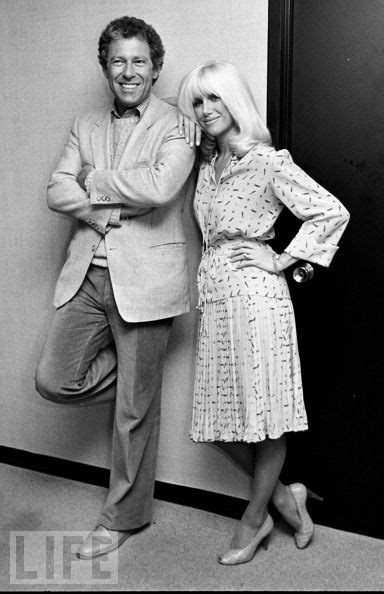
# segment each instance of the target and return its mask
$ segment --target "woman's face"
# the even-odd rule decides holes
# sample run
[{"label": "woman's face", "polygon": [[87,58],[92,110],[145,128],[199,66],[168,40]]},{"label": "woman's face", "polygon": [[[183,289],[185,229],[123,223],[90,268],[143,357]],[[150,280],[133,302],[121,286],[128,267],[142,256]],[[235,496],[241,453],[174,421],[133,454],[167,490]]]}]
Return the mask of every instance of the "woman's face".
[{"label": "woman's face", "polygon": [[193,100],[193,106],[196,118],[198,123],[202,129],[207,135],[223,140],[237,131],[235,123],[227,108],[219,97],[213,94],[197,97]]}]

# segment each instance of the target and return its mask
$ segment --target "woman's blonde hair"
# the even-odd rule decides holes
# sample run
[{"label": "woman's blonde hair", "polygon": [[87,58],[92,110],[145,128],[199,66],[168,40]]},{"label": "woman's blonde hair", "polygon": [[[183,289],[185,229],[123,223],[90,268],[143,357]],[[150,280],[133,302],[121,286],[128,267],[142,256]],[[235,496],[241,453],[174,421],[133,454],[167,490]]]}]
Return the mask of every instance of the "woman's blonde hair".
[{"label": "woman's blonde hair", "polygon": [[[271,136],[261,117],[251,91],[247,83],[235,66],[226,61],[212,61],[194,69],[185,76],[180,84],[178,96],[178,106],[181,112],[196,123],[196,118],[193,105],[196,98],[206,97],[212,94],[220,98],[228,110],[238,129],[238,133],[233,136],[229,142],[231,150],[240,158],[253,147],[260,143],[271,146]],[[216,144],[215,140],[205,134],[200,148],[204,157],[209,159]]]}]

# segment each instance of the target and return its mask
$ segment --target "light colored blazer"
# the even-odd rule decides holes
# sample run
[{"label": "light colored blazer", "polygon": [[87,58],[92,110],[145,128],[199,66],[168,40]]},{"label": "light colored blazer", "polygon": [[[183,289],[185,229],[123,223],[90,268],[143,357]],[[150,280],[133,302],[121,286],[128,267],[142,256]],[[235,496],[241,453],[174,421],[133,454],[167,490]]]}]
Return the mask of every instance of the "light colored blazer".
[{"label": "light colored blazer", "polygon": [[[118,163],[111,164],[110,138],[111,118],[110,111],[93,113],[75,119],[66,145],[48,184],[48,204],[51,209],[74,217],[77,221],[77,227],[68,248],[67,257],[56,286],[54,305],[60,307],[71,299],[80,288],[100,240],[104,235],[109,269],[115,298],[121,316],[128,322],[148,321],[179,315],[189,311],[190,305],[185,234],[182,221],[184,200],[195,158],[194,152],[178,132],[176,109],[152,95],[149,104],[132,134]],[[132,217],[117,226],[108,225],[112,210],[122,205],[152,208],[147,214]],[[85,164],[93,165],[97,171],[93,174],[89,197],[76,181],[78,173]]]}]

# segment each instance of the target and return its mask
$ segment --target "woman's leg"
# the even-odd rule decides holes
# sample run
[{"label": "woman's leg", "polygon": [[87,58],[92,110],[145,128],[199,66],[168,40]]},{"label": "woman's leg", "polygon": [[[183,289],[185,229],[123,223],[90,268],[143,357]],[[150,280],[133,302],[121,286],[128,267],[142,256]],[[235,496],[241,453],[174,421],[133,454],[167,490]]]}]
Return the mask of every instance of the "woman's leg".
[{"label": "woman's leg", "polygon": [[[216,445],[234,462],[253,478],[251,492],[253,488],[257,488],[257,484],[255,484],[254,473],[256,467],[255,463],[255,459],[257,455],[258,449],[264,442],[257,444],[249,444],[241,442],[217,442]],[[283,517],[296,531],[301,527],[301,520],[296,505],[289,488],[278,479],[276,482],[271,498],[272,503]],[[271,442],[280,440],[266,440]],[[272,449],[275,447],[272,443]]]},{"label": "woman's leg", "polygon": [[251,481],[250,498],[249,503],[238,525],[232,540],[230,547],[237,549],[246,547],[254,537],[260,527],[264,522],[268,513],[268,504],[276,487],[277,482],[285,459],[286,449],[286,442],[285,435],[277,439],[266,439],[265,441],[249,446],[254,450],[255,456],[254,460],[253,475]]},{"label": "woman's leg", "polygon": [[215,442],[214,445],[220,450],[243,470],[252,477],[253,477],[255,457],[255,444],[251,444],[243,442]]},{"label": "woman's leg", "polygon": [[292,526],[295,530],[299,530],[301,527],[301,520],[295,501],[289,488],[280,481],[279,480],[272,495],[271,500],[274,506],[279,512],[288,524]]}]

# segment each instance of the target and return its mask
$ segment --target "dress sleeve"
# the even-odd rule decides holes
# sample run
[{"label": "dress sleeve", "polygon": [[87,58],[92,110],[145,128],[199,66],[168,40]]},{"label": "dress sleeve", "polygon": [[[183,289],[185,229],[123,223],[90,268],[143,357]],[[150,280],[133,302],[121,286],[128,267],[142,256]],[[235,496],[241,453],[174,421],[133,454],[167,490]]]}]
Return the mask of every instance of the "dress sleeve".
[{"label": "dress sleeve", "polygon": [[347,225],[350,217],[349,213],[339,200],[318,184],[294,163],[289,152],[285,149],[276,152],[272,166],[271,179],[271,186],[277,198],[297,217],[303,221],[299,231],[284,251],[295,258],[306,260],[322,266],[328,267],[338,249],[337,245]]}]

